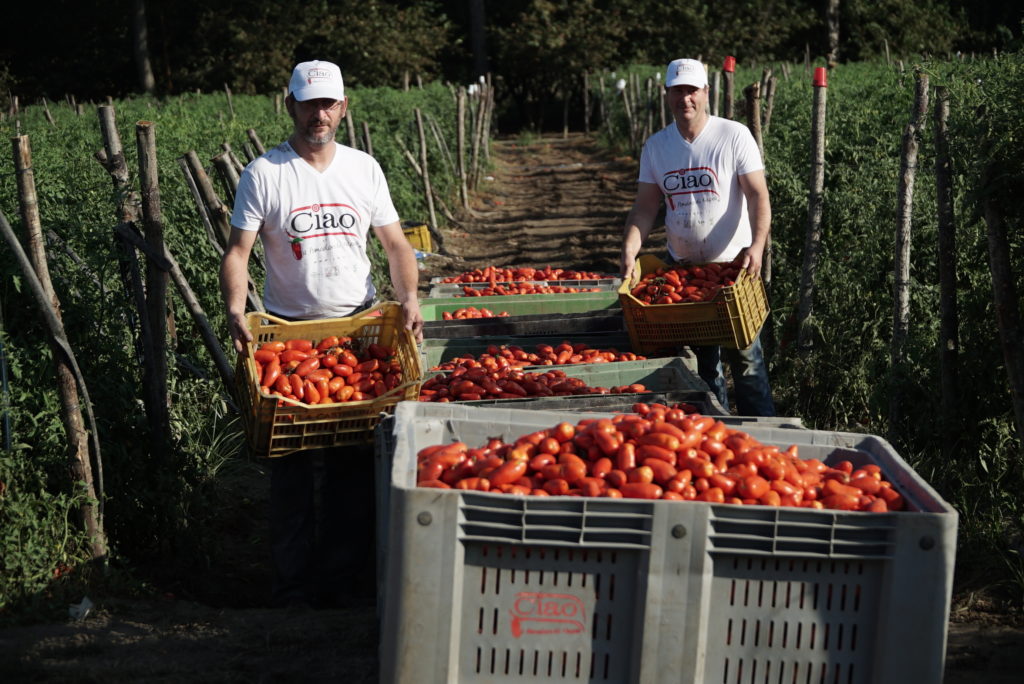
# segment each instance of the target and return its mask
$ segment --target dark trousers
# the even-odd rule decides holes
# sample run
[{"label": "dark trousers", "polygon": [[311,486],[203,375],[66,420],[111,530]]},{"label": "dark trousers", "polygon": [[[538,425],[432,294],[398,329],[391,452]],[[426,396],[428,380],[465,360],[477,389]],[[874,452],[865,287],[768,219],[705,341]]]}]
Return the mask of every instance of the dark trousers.
[{"label": "dark trousers", "polygon": [[270,460],[271,477],[270,510],[274,575],[273,600],[275,605],[306,604],[319,607],[341,607],[353,602],[373,601],[375,585],[374,553],[375,519],[374,474],[372,445],[367,444],[299,452]]}]

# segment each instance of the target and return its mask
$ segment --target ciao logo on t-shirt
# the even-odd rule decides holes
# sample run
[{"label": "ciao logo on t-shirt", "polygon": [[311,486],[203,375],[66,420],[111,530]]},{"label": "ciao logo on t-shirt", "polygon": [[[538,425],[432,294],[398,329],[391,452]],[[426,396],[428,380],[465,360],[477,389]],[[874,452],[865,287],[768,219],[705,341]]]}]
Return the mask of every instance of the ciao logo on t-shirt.
[{"label": "ciao logo on t-shirt", "polygon": [[286,226],[286,232],[292,237],[300,237],[305,238],[335,235],[357,236],[356,231],[359,219],[358,213],[352,206],[342,203],[323,203],[305,206],[294,209],[290,212],[289,219]]},{"label": "ciao logo on t-shirt", "polygon": [[671,209],[675,209],[677,198],[684,196],[689,196],[706,193],[718,196],[718,176],[714,169],[707,167],[695,167],[673,170],[663,174],[661,186]]}]

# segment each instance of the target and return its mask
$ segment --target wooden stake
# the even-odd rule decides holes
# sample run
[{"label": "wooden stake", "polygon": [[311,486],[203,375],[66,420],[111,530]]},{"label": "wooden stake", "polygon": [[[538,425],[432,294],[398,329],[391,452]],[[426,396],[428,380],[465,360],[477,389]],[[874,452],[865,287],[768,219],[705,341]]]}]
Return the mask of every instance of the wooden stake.
[{"label": "wooden stake", "polygon": [[466,159],[465,121],[466,117],[466,92],[464,87],[459,87],[457,97],[457,142],[458,174],[460,186],[460,197],[462,205],[464,209],[469,209],[469,202],[467,182]]},{"label": "wooden stake", "polygon": [[[90,549],[93,560],[105,561],[108,554],[108,546],[102,518],[102,509],[93,505],[92,500],[104,501],[102,462],[98,449],[96,453],[98,480],[94,481],[89,451],[88,434],[83,417],[76,376],[70,360],[62,352],[55,340],[51,340],[62,407],[62,418],[67,440],[67,449],[73,480],[84,484],[88,500],[79,505],[79,513],[90,541]],[[29,141],[27,135],[12,139],[22,220],[28,235],[28,255],[34,272],[63,336],[63,325],[59,300],[52,286],[43,240]]]},{"label": "wooden stake", "polygon": [[[158,456],[167,457],[170,437],[169,398],[167,382],[167,341],[168,319],[167,294],[168,274],[149,259],[146,268],[146,312],[152,333],[152,346],[144,367],[144,395],[149,416],[154,448]],[[160,198],[154,122],[141,121],[136,124],[136,138],[137,142],[144,232],[148,243],[160,254],[164,248],[164,230]]]},{"label": "wooden stake", "polygon": [[364,148],[364,151],[371,156],[373,156],[372,138],[371,137],[370,130],[368,122],[364,120],[362,123]]},{"label": "wooden stake", "polygon": [[902,142],[901,165],[897,195],[898,204],[895,240],[893,297],[894,301],[890,380],[892,387],[889,406],[889,430],[894,436],[902,419],[902,397],[900,376],[904,363],[904,347],[909,329],[910,307],[910,264],[912,217],[912,204],[919,144],[917,137],[922,128],[928,101],[928,75],[920,70],[916,70],[916,96],[910,120],[904,130]]},{"label": "wooden stake", "polygon": [[797,320],[798,338],[798,349],[805,352],[813,346],[811,322],[814,295],[822,232],[821,228],[824,203],[825,135],[827,87],[823,85],[815,86],[812,113],[811,146],[811,170],[809,184],[807,226],[804,247]]},{"label": "wooden stake", "polygon": [[427,203],[429,219],[429,223],[428,227],[432,234],[438,234],[438,227],[429,175],[428,158],[428,153],[424,128],[422,114],[419,108],[415,108],[415,114],[419,139],[420,153],[421,174],[424,185],[424,192]]},{"label": "wooden stake", "polygon": [[940,360],[941,425],[944,433],[943,446],[943,458],[948,459],[954,457],[958,444],[957,437],[962,429],[958,372],[960,348],[958,335],[959,321],[956,291],[957,271],[953,178],[948,139],[949,93],[947,87],[937,87],[934,113],[936,161],[935,159],[938,236],[938,262],[940,310],[939,352]]},{"label": "wooden stake", "polygon": [[235,112],[233,106],[232,94],[229,87],[225,82],[224,89],[230,117],[233,120],[235,117]]},{"label": "wooden stake", "polygon": [[239,177],[235,165],[231,162],[228,151],[224,151],[213,157],[211,161],[221,177],[222,182],[228,198],[228,202],[233,204],[235,195],[239,181]]},{"label": "wooden stake", "polygon": [[257,133],[252,127],[247,130],[247,136],[258,154],[259,155],[265,154],[266,150]]},{"label": "wooden stake", "polygon": [[359,149],[357,142],[356,131],[354,123],[354,119],[352,114],[349,110],[345,116],[349,145],[353,149]]}]

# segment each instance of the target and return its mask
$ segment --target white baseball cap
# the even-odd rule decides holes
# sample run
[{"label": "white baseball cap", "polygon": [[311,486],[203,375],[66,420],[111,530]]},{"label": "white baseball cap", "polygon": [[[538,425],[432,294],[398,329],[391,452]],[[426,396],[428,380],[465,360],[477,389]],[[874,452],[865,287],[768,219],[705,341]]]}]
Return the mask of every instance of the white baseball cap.
[{"label": "white baseball cap", "polygon": [[705,88],[708,84],[707,75],[704,65],[699,61],[691,59],[676,59],[668,64],[664,86],[668,88],[678,85],[688,85],[699,88]]},{"label": "white baseball cap", "polygon": [[326,61],[315,60],[298,64],[293,71],[289,86],[289,92],[296,100],[301,101],[324,98],[335,100],[344,100],[344,91],[342,75],[338,66]]}]

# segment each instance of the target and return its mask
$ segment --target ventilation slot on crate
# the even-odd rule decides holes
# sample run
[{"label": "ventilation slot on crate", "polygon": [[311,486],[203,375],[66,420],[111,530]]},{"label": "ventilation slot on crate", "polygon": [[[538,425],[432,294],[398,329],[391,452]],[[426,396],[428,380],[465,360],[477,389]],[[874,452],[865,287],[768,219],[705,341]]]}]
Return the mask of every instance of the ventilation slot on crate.
[{"label": "ventilation slot on crate", "polygon": [[609,506],[607,502],[574,497],[532,497],[483,495],[467,492],[462,494],[460,527],[462,540],[499,541],[577,546],[588,547],[649,549],[651,540],[651,507],[645,504],[627,505]]},{"label": "ventilation slot on crate", "polygon": [[813,682],[817,684],[867,684],[870,671],[866,664],[872,663],[872,630],[878,617],[879,594],[885,563],[881,561],[751,557],[721,555],[714,559],[711,606],[708,634],[709,652],[716,655],[708,660],[705,681],[752,684],[787,682]]},{"label": "ventilation slot on crate", "polygon": [[465,554],[461,627],[460,682],[485,681],[561,681],[616,682],[628,681],[632,667],[630,650],[621,646],[632,639],[636,599],[634,578],[642,555],[639,551],[577,549],[464,542]]},{"label": "ventilation slot on crate", "polygon": [[715,506],[711,518],[710,546],[712,553],[743,553],[753,555],[815,556],[824,558],[879,559],[891,559],[894,553],[893,538],[894,521],[890,515],[845,514],[823,511],[808,515],[806,511],[782,508]]}]

